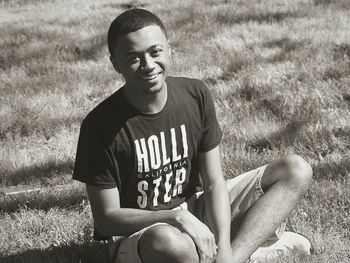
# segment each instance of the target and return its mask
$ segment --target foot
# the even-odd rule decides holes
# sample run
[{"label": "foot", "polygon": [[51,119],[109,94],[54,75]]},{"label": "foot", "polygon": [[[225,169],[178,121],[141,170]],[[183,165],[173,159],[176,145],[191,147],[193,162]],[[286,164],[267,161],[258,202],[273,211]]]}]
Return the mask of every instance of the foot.
[{"label": "foot", "polygon": [[303,235],[292,232],[284,232],[277,241],[272,244],[271,243],[267,243],[254,252],[251,257],[251,260],[255,261],[266,260],[272,260],[282,256],[301,257],[311,255],[313,249],[310,241]]}]

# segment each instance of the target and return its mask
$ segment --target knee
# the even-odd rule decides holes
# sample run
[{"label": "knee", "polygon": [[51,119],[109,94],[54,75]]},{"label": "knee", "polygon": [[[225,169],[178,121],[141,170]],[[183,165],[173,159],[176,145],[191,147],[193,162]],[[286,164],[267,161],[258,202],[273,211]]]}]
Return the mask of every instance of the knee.
[{"label": "knee", "polygon": [[141,257],[143,262],[171,262],[175,263],[182,262],[198,262],[198,257],[194,243],[188,235],[183,233],[176,228],[168,225],[157,225],[146,230],[142,235],[139,241],[139,253]]},{"label": "knee", "polygon": [[312,168],[309,163],[300,156],[295,154],[291,155],[289,155],[282,160],[283,166],[285,169],[285,175],[284,179],[294,185],[297,189],[306,191],[309,187],[310,186],[313,174]]}]

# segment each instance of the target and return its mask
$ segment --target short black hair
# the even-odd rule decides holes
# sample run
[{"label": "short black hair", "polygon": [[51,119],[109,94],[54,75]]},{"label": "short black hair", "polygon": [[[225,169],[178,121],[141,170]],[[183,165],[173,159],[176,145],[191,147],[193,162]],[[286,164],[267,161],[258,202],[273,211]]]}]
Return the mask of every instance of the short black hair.
[{"label": "short black hair", "polygon": [[124,12],[117,16],[111,24],[108,31],[108,48],[111,55],[113,55],[113,51],[116,46],[117,41],[119,37],[128,33],[136,31],[148,26],[154,25],[158,25],[167,38],[167,33],[165,27],[160,19],[155,15],[149,11],[144,9],[134,8],[135,9],[130,9]]}]

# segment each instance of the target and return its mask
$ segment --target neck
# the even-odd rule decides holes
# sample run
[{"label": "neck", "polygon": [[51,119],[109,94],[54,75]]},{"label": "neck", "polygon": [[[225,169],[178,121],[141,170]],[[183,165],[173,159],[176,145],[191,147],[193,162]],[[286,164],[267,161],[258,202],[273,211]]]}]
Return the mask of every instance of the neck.
[{"label": "neck", "polygon": [[154,94],[147,94],[145,93],[141,94],[137,94],[137,95],[131,92],[130,93],[131,89],[129,89],[127,85],[125,87],[123,91],[125,96],[129,103],[135,107],[138,110],[143,113],[148,114],[155,114],[160,112],[163,108],[166,103],[167,99],[167,86],[165,82],[164,83],[162,89],[158,92]]}]

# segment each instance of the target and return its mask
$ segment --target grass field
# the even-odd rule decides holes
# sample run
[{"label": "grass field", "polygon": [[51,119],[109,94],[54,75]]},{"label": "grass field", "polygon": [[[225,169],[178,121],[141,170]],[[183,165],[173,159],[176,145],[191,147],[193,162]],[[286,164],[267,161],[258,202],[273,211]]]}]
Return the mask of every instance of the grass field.
[{"label": "grass field", "polygon": [[314,180],[311,188],[288,220],[288,227],[311,237],[315,247],[315,254],[306,260],[282,258],[279,262],[350,262],[350,18],[350,0],[216,0],[160,1],[142,0],[137,1],[49,0],[0,0],[0,188],[20,187],[40,188],[40,191],[11,195],[0,194],[0,262],[107,262],[104,245],[91,241],[92,218],[83,185],[71,180],[71,176],[81,120],[92,108],[122,85],[123,81],[109,63],[106,41],[106,34],[109,24],[122,10],[135,6],[147,8],[160,16],[168,29],[173,53],[172,74],[198,78],[205,81],[213,94],[224,135],[222,150],[225,174],[229,178],[292,152],[302,155],[313,165]]}]

